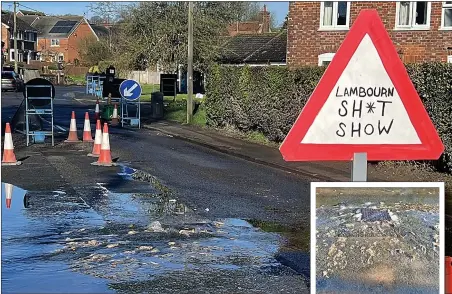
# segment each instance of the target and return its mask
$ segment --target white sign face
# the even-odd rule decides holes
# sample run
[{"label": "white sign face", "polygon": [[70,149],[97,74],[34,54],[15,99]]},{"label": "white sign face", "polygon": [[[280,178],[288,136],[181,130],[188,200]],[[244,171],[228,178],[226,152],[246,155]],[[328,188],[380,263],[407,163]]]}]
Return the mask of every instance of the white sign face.
[{"label": "white sign face", "polygon": [[352,57],[328,98],[313,122],[301,143],[308,144],[422,144],[412,124],[399,95],[385,69],[371,38],[366,34]]}]

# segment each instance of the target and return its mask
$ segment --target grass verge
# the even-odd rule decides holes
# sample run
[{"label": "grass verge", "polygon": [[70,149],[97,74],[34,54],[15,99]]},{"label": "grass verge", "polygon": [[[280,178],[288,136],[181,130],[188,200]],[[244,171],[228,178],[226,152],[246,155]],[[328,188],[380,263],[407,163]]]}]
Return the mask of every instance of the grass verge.
[{"label": "grass verge", "polygon": [[68,75],[66,78],[68,82],[75,84],[81,84],[85,85],[86,83],[86,79],[85,75]]}]

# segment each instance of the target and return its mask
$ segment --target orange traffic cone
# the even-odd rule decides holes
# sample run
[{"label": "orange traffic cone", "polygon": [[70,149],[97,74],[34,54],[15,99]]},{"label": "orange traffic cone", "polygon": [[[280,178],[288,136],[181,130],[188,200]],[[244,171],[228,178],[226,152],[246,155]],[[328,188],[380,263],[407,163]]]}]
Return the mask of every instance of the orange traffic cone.
[{"label": "orange traffic cone", "polygon": [[114,107],[111,123],[112,126],[117,126],[119,124],[118,113],[117,108],[117,104],[115,104]]},{"label": "orange traffic cone", "polygon": [[76,124],[75,113],[73,110],[72,113],[70,125],[69,135],[67,140],[64,141],[67,142],[79,142],[79,140],[77,136],[77,131]]},{"label": "orange traffic cone", "polygon": [[107,123],[104,123],[104,127],[103,130],[101,148],[99,158],[97,162],[92,163],[93,165],[104,166],[112,166],[116,165],[112,162],[110,147],[109,140],[108,126]]},{"label": "orange traffic cone", "polygon": [[96,120],[100,119],[100,115],[99,104],[99,100],[98,98],[96,102],[95,113],[95,120],[98,121]]},{"label": "orange traffic cone", "polygon": [[91,131],[91,123],[90,125],[89,115],[87,111],[85,114],[84,128],[83,137],[83,142],[93,142]]},{"label": "orange traffic cone", "polygon": [[96,125],[95,138],[92,153],[89,153],[88,156],[95,157],[99,157],[101,149],[102,137],[101,123],[100,120],[97,120]]},{"label": "orange traffic cone", "polygon": [[13,185],[9,184],[10,183],[5,183],[5,187],[6,201],[6,206],[9,210],[11,206],[12,197]]},{"label": "orange traffic cone", "polygon": [[4,150],[2,162],[2,165],[20,165],[22,162],[16,160],[16,157],[14,153],[14,149],[12,137],[10,124],[6,123],[5,133],[4,138]]},{"label": "orange traffic cone", "polygon": [[445,259],[445,293],[447,294],[451,294],[452,292],[452,257],[446,256]]}]

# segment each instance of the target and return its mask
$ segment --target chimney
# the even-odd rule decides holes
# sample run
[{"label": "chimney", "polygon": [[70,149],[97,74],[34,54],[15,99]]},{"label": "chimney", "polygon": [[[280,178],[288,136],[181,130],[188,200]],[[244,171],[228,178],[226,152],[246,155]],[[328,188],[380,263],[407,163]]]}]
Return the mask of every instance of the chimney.
[{"label": "chimney", "polygon": [[270,12],[267,11],[266,6],[265,4],[263,7],[263,10],[260,12],[262,24],[262,33],[269,33],[270,31]]}]

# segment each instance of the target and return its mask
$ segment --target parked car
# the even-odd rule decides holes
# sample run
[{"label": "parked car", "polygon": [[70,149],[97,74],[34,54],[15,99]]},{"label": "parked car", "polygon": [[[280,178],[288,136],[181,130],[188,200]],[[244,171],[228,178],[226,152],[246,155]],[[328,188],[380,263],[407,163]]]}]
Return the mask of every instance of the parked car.
[{"label": "parked car", "polygon": [[13,71],[2,71],[1,76],[1,88],[2,92],[5,91],[14,91],[18,92],[23,90],[24,86],[24,81]]}]

